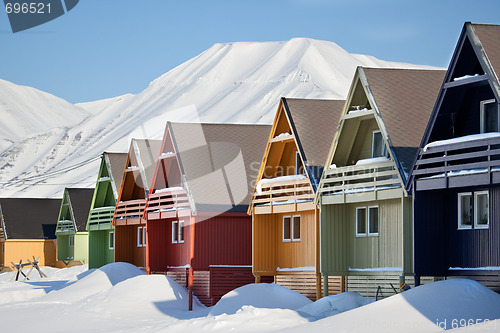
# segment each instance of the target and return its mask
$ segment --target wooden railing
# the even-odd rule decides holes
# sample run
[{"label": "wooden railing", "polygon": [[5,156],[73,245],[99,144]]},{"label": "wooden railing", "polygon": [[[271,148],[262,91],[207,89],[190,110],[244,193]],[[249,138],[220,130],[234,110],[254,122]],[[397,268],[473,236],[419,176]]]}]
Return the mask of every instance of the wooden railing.
[{"label": "wooden railing", "polygon": [[169,215],[163,213],[173,213],[171,215],[175,215],[177,211],[182,210],[186,210],[190,208],[190,204],[188,198],[187,193],[184,189],[176,189],[154,193],[149,195],[146,211],[149,219],[157,219],[162,218],[162,215]]},{"label": "wooden railing", "polygon": [[474,185],[484,185],[494,183],[500,183],[500,172],[493,171],[500,171],[500,137],[492,137],[483,139],[455,142],[429,147],[420,151],[420,156],[413,171],[413,174],[417,183],[417,190],[436,188],[456,187]]},{"label": "wooden railing", "polygon": [[119,202],[116,206],[114,219],[116,224],[121,220],[138,219],[139,221],[142,217],[146,203],[146,199],[138,199],[136,200],[132,200],[121,202]]},{"label": "wooden railing", "polygon": [[340,167],[326,170],[324,174],[323,185],[320,191],[323,196],[329,196],[367,193],[393,189],[401,188],[401,182],[398,176],[399,171],[395,168],[393,160],[368,164]]},{"label": "wooden railing", "polygon": [[58,220],[56,232],[70,232],[74,231],[74,225],[72,220],[60,220],[59,222]]},{"label": "wooden railing", "polygon": [[95,208],[90,211],[89,218],[89,228],[90,230],[94,229],[94,230],[99,228],[99,226],[106,224],[111,224],[113,217],[115,209],[115,206],[110,206],[106,207],[103,207]]},{"label": "wooden railing", "polygon": [[[308,178],[303,179],[271,182],[261,184],[261,193],[255,192],[252,202],[256,212],[267,213],[277,210],[297,210],[297,205],[309,203],[311,205],[314,198],[314,193]],[[277,208],[284,205],[293,205],[293,208],[287,207]]]}]

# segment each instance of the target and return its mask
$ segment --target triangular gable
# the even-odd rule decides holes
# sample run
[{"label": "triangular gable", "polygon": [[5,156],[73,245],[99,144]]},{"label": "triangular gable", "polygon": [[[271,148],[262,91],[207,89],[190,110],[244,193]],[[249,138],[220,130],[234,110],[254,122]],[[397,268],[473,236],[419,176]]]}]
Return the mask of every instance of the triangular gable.
[{"label": "triangular gable", "polygon": [[350,88],[347,102],[344,108],[337,135],[332,144],[325,168],[329,168],[333,165],[340,167],[354,165],[361,160],[367,160],[373,157],[373,139],[380,134],[386,150],[386,156],[394,162],[394,166],[398,171],[398,178],[403,186],[415,155],[428,117],[444,75],[444,71],[393,69],[379,69],[358,67]]},{"label": "triangular gable", "polygon": [[[434,107],[424,135],[420,144],[420,150],[431,142],[480,133],[480,100],[496,99],[497,104],[500,100],[500,86],[498,78],[498,72],[500,68],[500,25],[479,25],[466,22],[461,33]],[[407,182],[407,188],[411,188],[413,174]]]},{"label": "triangular gable", "polygon": [[68,188],[67,192],[69,199],[68,199],[70,210],[74,224],[76,228],[75,231],[78,232],[82,232],[86,231],[87,222],[92,201],[94,189],[82,188]]},{"label": "triangular gable", "polygon": [[56,232],[58,233],[67,232],[72,233],[76,232],[76,227],[72,212],[71,210],[70,201],[67,188],[64,189],[64,190],[58,218],[57,223]]}]

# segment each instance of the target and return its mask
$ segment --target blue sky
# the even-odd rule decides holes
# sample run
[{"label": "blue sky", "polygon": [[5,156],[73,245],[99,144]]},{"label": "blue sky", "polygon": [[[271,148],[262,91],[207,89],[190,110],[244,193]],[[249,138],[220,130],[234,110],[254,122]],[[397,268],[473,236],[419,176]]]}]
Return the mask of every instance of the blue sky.
[{"label": "blue sky", "polygon": [[295,37],[306,37],[335,42],[350,53],[369,54],[381,59],[447,67],[449,61],[464,22],[500,24],[500,0],[260,0],[254,1],[232,0],[185,0],[179,1],[157,0],[80,0],[79,4],[71,11],[59,18],[36,28],[13,34],[4,8],[0,8],[0,78],[19,84],[31,86],[63,98],[73,103],[89,101],[142,91],[154,79],[219,42],[288,40]]}]

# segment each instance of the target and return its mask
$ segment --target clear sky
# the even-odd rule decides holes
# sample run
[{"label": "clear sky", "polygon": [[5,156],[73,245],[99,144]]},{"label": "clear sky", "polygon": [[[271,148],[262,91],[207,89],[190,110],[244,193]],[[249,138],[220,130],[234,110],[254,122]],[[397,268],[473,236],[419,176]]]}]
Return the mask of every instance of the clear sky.
[{"label": "clear sky", "polygon": [[245,41],[269,41],[288,40],[295,37],[306,37],[334,42],[349,52],[373,55],[379,59],[447,67],[464,22],[500,24],[500,0],[258,0],[254,1],[234,0],[80,0],[79,4],[67,14],[36,28],[13,34],[4,8],[0,8],[0,78],[19,84],[31,86],[63,98],[73,103],[91,101],[141,91],[154,79],[207,49],[215,43]]}]

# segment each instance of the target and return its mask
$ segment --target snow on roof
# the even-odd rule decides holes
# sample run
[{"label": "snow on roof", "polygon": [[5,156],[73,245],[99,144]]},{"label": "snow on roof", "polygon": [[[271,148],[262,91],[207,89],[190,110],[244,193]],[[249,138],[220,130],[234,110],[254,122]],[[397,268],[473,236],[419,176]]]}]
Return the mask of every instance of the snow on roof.
[{"label": "snow on roof", "polygon": [[445,140],[435,141],[427,144],[423,149],[424,152],[426,152],[428,148],[441,146],[444,145],[454,144],[473,141],[485,139],[494,138],[500,137],[500,133],[496,132],[492,132],[490,133],[486,133],[470,135],[454,138]]}]

